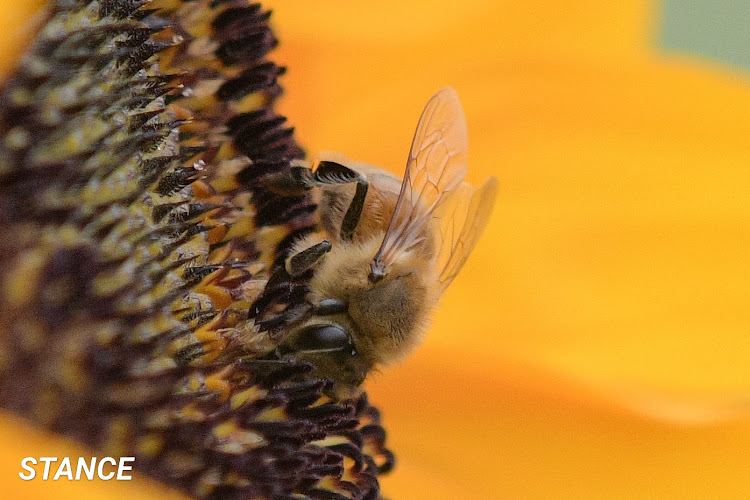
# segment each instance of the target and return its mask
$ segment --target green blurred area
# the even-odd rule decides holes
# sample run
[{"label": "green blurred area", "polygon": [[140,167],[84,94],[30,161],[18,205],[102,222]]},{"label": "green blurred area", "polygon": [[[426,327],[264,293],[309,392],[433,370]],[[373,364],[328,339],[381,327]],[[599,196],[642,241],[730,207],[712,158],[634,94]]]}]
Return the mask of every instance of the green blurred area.
[{"label": "green blurred area", "polygon": [[663,0],[661,10],[661,25],[658,40],[660,47],[671,51],[688,52],[731,64],[750,68],[750,0]]}]

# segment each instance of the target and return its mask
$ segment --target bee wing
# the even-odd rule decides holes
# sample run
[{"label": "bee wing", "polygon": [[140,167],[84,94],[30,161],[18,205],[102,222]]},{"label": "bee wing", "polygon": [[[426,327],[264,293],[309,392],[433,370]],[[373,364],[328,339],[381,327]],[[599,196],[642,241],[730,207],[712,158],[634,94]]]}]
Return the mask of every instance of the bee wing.
[{"label": "bee wing", "polygon": [[443,88],[430,98],[421,115],[413,140],[398,200],[381,246],[373,261],[373,269],[385,270],[392,263],[399,250],[407,250],[422,241],[425,228],[431,223],[433,213],[450,194],[459,187],[466,173],[468,157],[468,139],[465,117],[456,92],[450,88]]},{"label": "bee wing", "polygon": [[440,229],[441,240],[436,265],[439,272],[440,292],[444,291],[458,274],[463,266],[484,230],[489,219],[497,192],[498,182],[496,178],[490,177],[483,185],[476,189],[468,183],[463,183],[449,199],[447,203],[443,204],[436,213]]}]

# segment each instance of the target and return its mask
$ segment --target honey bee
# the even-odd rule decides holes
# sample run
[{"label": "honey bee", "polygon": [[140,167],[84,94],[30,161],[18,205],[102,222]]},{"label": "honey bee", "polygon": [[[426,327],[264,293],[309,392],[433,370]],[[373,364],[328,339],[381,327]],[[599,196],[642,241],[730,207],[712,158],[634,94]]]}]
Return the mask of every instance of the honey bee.
[{"label": "honey bee", "polygon": [[428,100],[418,123],[402,180],[379,168],[346,161],[321,160],[314,169],[302,166],[294,167],[285,180],[277,179],[276,185],[301,186],[317,192],[322,231],[297,241],[286,261],[286,272],[293,277],[313,269],[307,300],[313,305],[313,315],[293,328],[277,349],[281,356],[311,363],[315,366],[314,376],[333,379],[339,391],[355,390],[373,368],[399,360],[415,346],[424,333],[431,313],[443,293],[459,272],[486,226],[497,191],[497,179],[491,177],[478,189],[463,181],[467,171],[468,139],[464,114],[456,91],[444,87]]}]

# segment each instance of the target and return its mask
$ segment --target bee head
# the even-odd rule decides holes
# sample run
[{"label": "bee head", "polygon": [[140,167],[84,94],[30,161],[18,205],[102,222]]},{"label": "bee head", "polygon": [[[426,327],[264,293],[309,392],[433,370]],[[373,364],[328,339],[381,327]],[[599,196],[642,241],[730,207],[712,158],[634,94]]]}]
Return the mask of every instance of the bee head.
[{"label": "bee head", "polygon": [[330,379],[335,382],[334,393],[339,396],[350,394],[360,386],[373,365],[365,359],[358,350],[347,327],[341,324],[314,319],[298,330],[278,348],[283,357],[312,364],[314,368],[310,376],[314,378]]}]

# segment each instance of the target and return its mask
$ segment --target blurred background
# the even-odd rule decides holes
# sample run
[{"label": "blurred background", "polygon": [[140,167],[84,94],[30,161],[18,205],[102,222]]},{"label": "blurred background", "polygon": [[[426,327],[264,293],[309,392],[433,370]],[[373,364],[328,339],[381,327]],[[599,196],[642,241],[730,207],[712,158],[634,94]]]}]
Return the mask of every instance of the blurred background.
[{"label": "blurred background", "polygon": [[[476,184],[492,174],[500,179],[500,197],[483,240],[444,298],[422,346],[401,365],[384,369],[367,383],[371,399],[382,411],[399,466],[383,483],[384,495],[396,499],[747,497],[750,439],[750,126],[750,4],[746,1],[526,1],[466,0],[454,3],[422,0],[366,2],[268,0],[281,43],[273,58],[288,67],[280,109],[297,129],[297,138],[310,154],[331,150],[401,173],[419,113],[430,95],[445,84],[456,88],[463,102],[471,135],[469,179]],[[12,34],[32,10],[30,2],[0,14],[0,29]],[[4,470],[18,471],[17,461]]]},{"label": "blurred background", "polygon": [[455,87],[462,99],[470,128],[470,180],[478,183],[491,174],[500,178],[500,197],[487,232],[463,272],[447,292],[422,347],[400,366],[386,369],[368,383],[371,398],[382,410],[399,466],[382,484],[391,498],[745,497],[749,491],[750,395],[750,79],[745,67],[750,61],[750,3],[743,1],[575,1],[351,2],[321,0],[313,4],[280,0],[269,2],[281,42],[276,58],[288,66],[281,110],[297,128],[297,137],[311,154],[332,149],[401,174],[418,115],[430,94],[446,84]]}]

